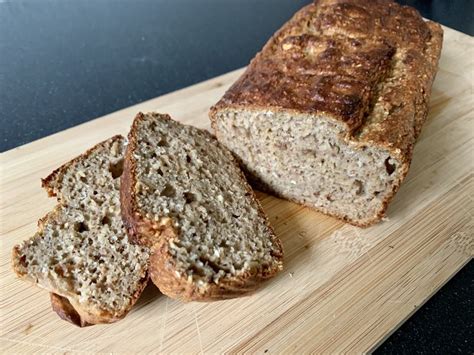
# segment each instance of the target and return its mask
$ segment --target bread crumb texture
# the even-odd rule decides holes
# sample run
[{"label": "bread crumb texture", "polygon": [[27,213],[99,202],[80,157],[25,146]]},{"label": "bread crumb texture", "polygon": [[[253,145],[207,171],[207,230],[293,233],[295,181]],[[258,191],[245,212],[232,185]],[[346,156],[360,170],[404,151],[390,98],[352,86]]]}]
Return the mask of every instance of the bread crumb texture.
[{"label": "bread crumb texture", "polygon": [[382,217],[387,205],[407,173],[416,139],[426,118],[429,99],[442,44],[442,28],[437,24],[423,19],[415,9],[389,1],[347,0],[343,1],[321,0],[302,9],[271,38],[260,53],[254,58],[246,71],[211,110],[210,116],[218,139],[235,153],[257,185],[277,195],[301,203],[360,225],[370,224]]},{"label": "bread crumb texture", "polygon": [[176,237],[169,240],[168,248],[176,275],[204,288],[210,283],[218,284],[224,279],[234,279],[245,274],[271,274],[281,268],[282,257],[281,246],[274,235],[259,204],[237,165],[231,153],[224,147],[208,132],[191,126],[186,126],[172,120],[166,115],[148,114],[141,117],[136,126],[137,144],[133,157],[136,165],[136,197],[139,211],[149,219],[158,221],[164,218],[170,218],[177,233]]},{"label": "bread crumb texture", "polygon": [[91,314],[109,314],[111,318],[120,317],[129,309],[141,291],[147,271],[148,252],[147,248],[130,244],[122,224],[120,212],[119,191],[120,177],[122,170],[125,141],[122,137],[115,137],[96,146],[83,155],[60,168],[44,181],[47,189],[56,196],[59,202],[55,209],[39,221],[39,229],[35,236],[14,248],[14,270],[20,275],[55,293],[65,296],[75,304]]}]

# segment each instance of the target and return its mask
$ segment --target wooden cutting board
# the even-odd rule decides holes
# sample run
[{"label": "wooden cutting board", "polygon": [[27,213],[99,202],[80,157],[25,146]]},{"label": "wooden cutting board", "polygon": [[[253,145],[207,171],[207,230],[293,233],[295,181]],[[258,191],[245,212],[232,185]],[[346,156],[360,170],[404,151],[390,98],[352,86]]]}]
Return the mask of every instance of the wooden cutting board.
[{"label": "wooden cutting board", "polygon": [[35,233],[36,221],[55,205],[40,187],[40,179],[58,166],[96,143],[117,133],[126,133],[134,115],[139,111],[156,110],[169,113],[178,120],[209,129],[207,111],[241,73],[242,69],[114,113],[1,154],[0,216],[1,226],[1,296],[0,349],[1,353],[38,352],[135,352],[213,353],[224,352],[361,352],[370,351],[380,343],[472,258],[474,249],[472,213],[473,209],[473,76],[474,38],[446,28],[444,48],[432,96],[430,116],[416,147],[409,176],[390,207],[387,220],[369,229],[359,229],[295,204],[263,194],[258,194],[285,249],[285,270],[250,297],[214,303],[181,303],[161,295],[155,287],[149,286],[130,314],[118,323],[81,329],[62,321],[51,311],[48,293],[16,279],[10,268],[10,251],[13,245]]}]

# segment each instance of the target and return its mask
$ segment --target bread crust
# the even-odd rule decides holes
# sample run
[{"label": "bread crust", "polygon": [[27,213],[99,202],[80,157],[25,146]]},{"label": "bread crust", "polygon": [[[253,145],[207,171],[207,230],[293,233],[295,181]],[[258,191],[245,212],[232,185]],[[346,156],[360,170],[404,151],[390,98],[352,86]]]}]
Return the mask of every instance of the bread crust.
[{"label": "bread crust", "polygon": [[[393,1],[375,0],[321,0],[307,6],[295,14],[267,43],[251,62],[247,69],[210,111],[212,126],[218,139],[220,135],[216,122],[216,113],[228,109],[243,109],[253,111],[269,111],[313,115],[323,114],[345,130],[343,139],[357,149],[367,146],[373,146],[384,149],[401,163],[400,172],[401,179],[387,196],[380,211],[371,219],[361,220],[351,220],[343,216],[335,216],[355,225],[367,227],[382,218],[388,205],[408,172],[415,142],[427,117],[429,98],[441,51],[443,32],[439,24],[424,20],[414,8],[399,5]],[[274,193],[270,187],[264,186],[265,190]],[[324,209],[308,206],[325,213]]]},{"label": "bread crust", "polygon": [[[205,288],[199,287],[184,275],[180,275],[176,270],[174,259],[169,251],[169,243],[178,237],[172,218],[164,217],[156,221],[147,218],[140,211],[137,205],[134,187],[136,182],[136,164],[133,156],[138,144],[136,137],[137,126],[145,116],[141,111],[135,118],[128,137],[129,141],[125,155],[124,170],[121,179],[121,189],[120,193],[123,221],[130,239],[134,242],[149,247],[151,251],[149,273],[152,280],[162,293],[170,297],[184,301],[201,301],[206,302],[237,297],[254,291],[262,281],[272,277],[282,269],[283,251],[281,243],[275,235],[261,206],[250,186],[246,183],[247,191],[258,206],[258,214],[263,217],[272,233],[272,239],[277,250],[273,256],[279,262],[273,267],[256,274],[243,274],[232,279],[224,278],[219,284],[211,283],[207,284]],[[236,160],[232,157],[234,165],[239,169],[242,178],[245,183],[245,177],[241,171]],[[172,120],[168,115],[153,113],[163,119]],[[212,139],[217,141],[213,136],[209,134]]]},{"label": "bread crust", "polygon": [[[89,309],[77,300],[77,295],[61,292],[51,280],[43,283],[36,279],[29,276],[25,269],[24,260],[21,254],[19,245],[15,245],[12,251],[12,267],[17,277],[31,282],[37,286],[50,292],[51,305],[53,310],[57,313],[60,318],[80,327],[99,324],[113,323],[125,317],[138,299],[148,282],[149,276],[147,272],[142,279],[128,307],[118,314],[114,314],[102,309]],[[94,151],[107,142],[113,143],[125,138],[119,134],[108,139],[97,144],[82,154],[64,164],[42,180],[42,187],[45,188],[49,196],[57,196],[57,184],[68,169],[77,162],[87,159]],[[42,233],[44,226],[49,219],[56,219],[59,212],[60,204],[60,200],[59,203],[54,209],[38,221],[39,233]]]},{"label": "bread crust", "polygon": [[76,310],[71,304],[67,298],[51,292],[50,294],[50,298],[52,309],[55,313],[57,313],[60,318],[80,327],[85,327],[93,324],[88,323]]}]

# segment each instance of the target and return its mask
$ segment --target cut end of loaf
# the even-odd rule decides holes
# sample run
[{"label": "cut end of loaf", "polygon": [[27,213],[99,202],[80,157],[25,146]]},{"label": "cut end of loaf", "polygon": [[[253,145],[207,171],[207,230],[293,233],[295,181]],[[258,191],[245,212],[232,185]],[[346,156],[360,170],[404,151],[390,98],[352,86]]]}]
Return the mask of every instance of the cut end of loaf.
[{"label": "cut end of loaf", "polygon": [[56,309],[61,311],[77,324],[112,322],[124,316],[136,300],[146,284],[147,277],[148,249],[130,244],[122,224],[120,213],[119,187],[125,142],[123,137],[116,137],[99,144],[84,154],[64,165],[43,181],[44,186],[58,198],[59,205],[39,222],[39,229],[35,236],[15,247],[13,253],[13,268],[18,275],[56,294]]},{"label": "cut end of loaf", "polygon": [[441,51],[443,32],[440,25],[423,19],[415,9],[400,5],[393,1],[319,0],[301,9],[273,36],[251,62],[244,73],[229,89],[211,111],[211,117],[218,138],[239,156],[248,172],[259,185],[280,196],[302,203],[360,226],[366,226],[379,220],[408,170],[416,140],[426,119],[431,89]]},{"label": "cut end of loaf", "polygon": [[260,187],[284,198],[300,203],[361,226],[371,224],[382,217],[386,207],[386,200],[391,197],[399,185],[406,167],[385,148],[370,146],[347,138],[346,129],[343,124],[322,114],[317,116],[269,110],[259,111],[225,108],[214,113],[214,123],[218,139],[237,155],[251,178]]},{"label": "cut end of loaf", "polygon": [[[181,288],[185,283],[200,293],[206,293],[209,288],[222,286],[222,293],[226,293],[224,285],[238,281],[242,292],[246,291],[246,280],[270,277],[281,268],[282,258],[281,246],[273,233],[259,204],[229,151],[225,148],[208,132],[173,121],[166,115],[149,114],[137,116],[129,136],[130,143],[126,165],[133,169],[132,185],[136,215],[158,225],[165,220],[169,221],[172,232],[165,238],[162,234],[144,238],[150,246],[167,244],[158,251],[165,270],[155,272],[179,280]],[[152,273],[151,277],[162,291],[175,297],[180,295],[174,286],[167,286],[166,278]],[[125,216],[129,221],[132,216]]]}]

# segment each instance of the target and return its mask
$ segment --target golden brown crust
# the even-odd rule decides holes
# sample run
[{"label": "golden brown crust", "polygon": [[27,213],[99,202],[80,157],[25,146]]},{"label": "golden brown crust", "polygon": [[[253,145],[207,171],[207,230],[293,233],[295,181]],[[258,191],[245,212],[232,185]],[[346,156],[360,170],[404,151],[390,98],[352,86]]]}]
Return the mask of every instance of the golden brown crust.
[{"label": "golden brown crust", "polygon": [[[144,114],[140,112],[136,116],[132,124],[128,137],[128,145],[125,154],[123,170],[121,178],[120,198],[122,219],[126,230],[130,240],[136,244],[143,245],[152,248],[162,233],[169,233],[169,228],[172,228],[169,219],[165,218],[160,221],[154,221],[147,218],[139,211],[136,200],[136,196],[134,187],[136,182],[136,164],[132,154],[137,148],[137,141],[135,132],[140,121],[144,118]],[[168,119],[172,119],[167,115],[161,115]]]},{"label": "golden brown crust", "polygon": [[86,327],[92,324],[86,322],[75,309],[71,304],[67,298],[61,296],[54,293],[50,293],[51,304],[53,311],[57,313],[60,318],[80,327]]},{"label": "golden brown crust", "polygon": [[[302,113],[325,113],[346,126],[351,138],[363,140],[405,150],[407,138],[403,133],[410,131],[419,132],[423,123],[431,86],[435,74],[442,43],[442,30],[438,24],[424,21],[418,13],[410,7],[402,6],[390,1],[366,1],[359,0],[327,1],[309,5],[301,10],[270,39],[263,49],[252,61],[246,71],[214,107],[212,111],[229,107],[238,107],[296,111]],[[377,120],[381,127],[375,126],[372,121],[379,117],[371,117],[375,102],[380,100],[398,112],[406,106],[417,104],[417,119],[413,121],[413,114],[398,114],[397,119]],[[392,79],[396,79],[397,85],[384,92],[383,86]],[[370,126],[370,130],[359,136],[366,126]]]},{"label": "golden brown crust", "polygon": [[[136,148],[136,138],[129,133],[128,138],[128,145],[125,154],[123,169],[120,184],[120,197],[122,218],[124,226],[131,241],[137,244],[151,246],[148,242],[140,239],[139,226],[142,225],[146,226],[148,224],[142,221],[139,214],[137,212],[134,184],[136,173],[135,161],[131,155]],[[143,113],[138,113],[132,124],[131,131],[136,129],[135,120],[139,117],[143,117]]]},{"label": "golden brown crust", "polygon": [[[90,309],[78,302],[76,297],[69,295],[62,295],[52,292],[50,294],[51,305],[54,312],[57,313],[60,318],[77,326],[82,327],[99,324],[108,324],[116,322],[124,318],[133,306],[146,286],[147,282],[147,277],[140,285],[139,289],[134,296],[128,308],[119,314],[114,314],[104,310],[96,310]],[[51,291],[50,287],[44,287],[40,284],[37,285]]]},{"label": "golden brown crust", "polygon": [[[218,111],[233,108],[259,111],[264,110],[316,115],[323,114],[345,127],[346,135],[344,139],[360,147],[367,145],[375,146],[385,149],[402,163],[400,174],[403,180],[408,171],[415,142],[427,117],[428,103],[441,49],[443,31],[438,24],[423,19],[413,8],[382,0],[320,0],[303,8],[273,36],[252,61],[245,72],[210,111],[210,118],[216,131],[215,116]],[[354,224],[367,226],[380,219],[400,184],[398,183],[393,191],[385,200],[383,210],[371,221],[349,221]]]},{"label": "golden brown crust", "polygon": [[[246,183],[248,192],[258,206],[258,212],[265,220],[267,225],[272,232],[272,237],[277,249],[273,256],[278,261],[273,268],[269,268],[254,274],[247,274],[231,279],[223,278],[219,284],[211,283],[205,288],[199,288],[194,282],[188,282],[186,275],[180,275],[176,270],[174,259],[170,252],[168,247],[171,240],[179,237],[171,218],[164,217],[157,221],[146,218],[137,206],[134,188],[136,181],[136,166],[133,154],[137,147],[136,131],[139,123],[144,117],[144,113],[138,113],[133,123],[128,137],[129,141],[125,155],[124,170],[121,179],[121,194],[122,218],[128,234],[133,242],[149,247],[151,251],[149,273],[152,280],[162,293],[170,297],[184,301],[213,301],[237,297],[251,292],[256,289],[261,282],[273,276],[282,269],[283,253],[281,242],[275,235],[261,206],[250,186]],[[169,115],[153,113],[164,119],[172,120]],[[237,161],[232,158],[235,166],[240,170]],[[241,171],[241,178],[246,182],[245,177]],[[216,137],[208,135],[217,142]]]},{"label": "golden brown crust", "polygon": [[218,284],[212,283],[208,284],[206,288],[198,288],[195,283],[188,281],[184,275],[177,275],[174,265],[173,258],[168,249],[169,243],[169,239],[163,236],[156,246],[156,252],[151,255],[150,264],[150,275],[152,280],[159,288],[162,293],[172,298],[187,302],[188,301],[196,301],[207,302],[228,299],[251,294],[265,279],[273,276],[279,270],[276,270],[265,278],[258,274],[248,275],[244,275],[231,279],[225,278]]}]

